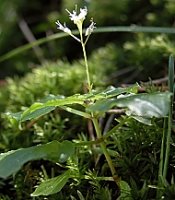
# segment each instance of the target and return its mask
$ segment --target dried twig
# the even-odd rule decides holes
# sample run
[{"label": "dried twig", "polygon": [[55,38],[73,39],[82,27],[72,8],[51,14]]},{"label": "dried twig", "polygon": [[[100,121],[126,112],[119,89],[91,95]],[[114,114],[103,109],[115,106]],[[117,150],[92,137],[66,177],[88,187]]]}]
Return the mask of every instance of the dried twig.
[{"label": "dried twig", "polygon": [[[31,43],[37,40],[36,39],[34,36],[27,23],[24,19],[21,19],[18,24],[20,29],[28,42]],[[34,46],[32,47],[39,61],[42,63],[42,62],[44,59],[43,55],[42,50],[39,46]]]}]

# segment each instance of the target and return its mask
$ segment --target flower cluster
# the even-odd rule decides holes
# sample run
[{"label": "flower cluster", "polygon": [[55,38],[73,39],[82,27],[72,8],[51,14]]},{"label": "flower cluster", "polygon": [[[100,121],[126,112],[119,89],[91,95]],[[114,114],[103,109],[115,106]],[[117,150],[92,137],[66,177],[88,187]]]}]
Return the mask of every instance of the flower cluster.
[{"label": "flower cluster", "polygon": [[[79,31],[81,39],[80,39],[74,35],[72,34],[71,30],[67,27],[65,23],[64,24],[63,26],[59,21],[59,20],[56,21],[57,29],[58,29],[66,33],[67,33],[79,42],[82,42],[82,26],[87,14],[87,12],[88,12],[86,7],[84,8],[80,8],[80,12],[78,15],[77,11],[73,10],[72,14],[70,11],[66,9],[66,10],[69,14],[69,16],[70,20],[74,22],[74,25],[75,23]],[[89,26],[86,30],[85,32],[85,36],[89,37],[93,31],[96,27],[95,26],[96,23],[93,22],[93,20],[91,20],[91,24]]]},{"label": "flower cluster", "polygon": [[80,23],[81,25],[85,19],[85,18],[87,14],[87,8],[85,7],[84,9],[80,8],[80,12],[78,16],[77,13],[74,9],[73,12],[74,13],[70,13],[66,8],[66,10],[69,14],[70,19],[74,22],[75,25],[76,23],[77,27]]}]

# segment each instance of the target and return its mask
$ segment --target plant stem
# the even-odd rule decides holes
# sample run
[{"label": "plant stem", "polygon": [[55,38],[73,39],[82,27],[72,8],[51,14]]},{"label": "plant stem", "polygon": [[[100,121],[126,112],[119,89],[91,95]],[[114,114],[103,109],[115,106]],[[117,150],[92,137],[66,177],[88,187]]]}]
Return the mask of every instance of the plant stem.
[{"label": "plant stem", "polygon": [[[96,180],[103,181],[114,181],[113,178],[114,177],[95,177]],[[86,175],[83,177],[83,178],[87,180],[92,180],[92,178]]]},{"label": "plant stem", "polygon": [[[106,145],[104,141],[101,141],[100,145],[104,155],[105,155],[105,157],[107,161],[112,174],[114,180],[119,187],[119,177],[118,177],[114,166],[112,160],[106,147]],[[98,139],[102,138],[101,130],[100,129],[99,124],[96,118],[93,118],[92,121],[94,125],[96,131],[97,137]]]},{"label": "plant stem", "polygon": [[160,160],[159,164],[158,179],[158,188],[156,194],[156,199],[161,199],[161,197],[163,193],[163,191],[159,189],[164,187],[165,179],[163,176],[164,165],[165,149],[165,145],[166,139],[165,134],[167,130],[167,118],[164,118],[163,132],[161,145]]},{"label": "plant stem", "polygon": [[170,103],[169,113],[168,120],[168,128],[167,133],[166,144],[165,159],[164,166],[163,175],[164,179],[166,179],[168,168],[169,159],[170,151],[170,142],[171,138],[172,122],[172,104]]},{"label": "plant stem", "polygon": [[91,115],[85,112],[83,112],[79,110],[71,108],[67,106],[60,106],[61,109],[62,107],[62,109],[67,111],[68,112],[81,116],[85,118],[90,119],[91,117]]},{"label": "plant stem", "polygon": [[90,94],[92,91],[90,77],[89,72],[89,68],[88,64],[86,51],[85,46],[85,42],[84,44],[82,33],[80,33],[81,42],[83,53],[85,63],[86,73],[88,88]]},{"label": "plant stem", "polygon": [[97,139],[93,141],[92,140],[90,141],[83,142],[75,143],[76,146],[91,146],[95,144],[95,145],[100,144],[103,140],[103,138],[98,138],[100,139]]},{"label": "plant stem", "polygon": [[168,123],[168,128],[166,140],[166,144],[165,157],[164,168],[163,173],[163,177],[166,178],[167,174],[169,161],[170,151],[170,144],[171,136],[172,126],[172,122],[173,118],[172,120],[173,109],[174,93],[174,59],[172,55],[171,54],[169,58],[168,75],[168,84],[169,90],[172,94],[172,96],[170,100],[169,108]]},{"label": "plant stem", "polygon": [[[119,188],[119,182],[120,180],[116,173],[116,171],[111,158],[109,153],[106,147],[106,145],[103,139],[102,140],[102,135],[101,131],[97,118],[94,117],[94,113],[92,111],[91,116],[91,118],[97,135],[97,139],[102,141],[100,143],[101,149],[107,161],[112,174],[113,178]],[[85,48],[88,38],[84,43],[83,38],[82,31],[82,27],[79,27],[80,39],[82,47],[83,53],[85,64],[87,80],[88,90],[90,94],[92,92],[92,88],[90,78],[88,62],[87,57],[86,50]]]},{"label": "plant stem", "polygon": [[[100,144],[103,154],[104,154],[107,161],[112,174],[114,180],[119,187],[119,178],[116,173],[116,171],[112,162],[112,160],[110,156],[108,151],[107,150],[105,142],[102,140]],[[82,32],[80,32],[80,36],[81,42],[83,53],[85,63],[86,71],[87,81],[89,93],[93,92],[92,91],[91,85],[89,72],[89,68],[87,58],[86,50],[85,48],[86,42],[84,43],[83,39]],[[97,118],[94,118],[93,112],[92,114],[91,112],[92,120],[92,121],[94,125],[97,136],[97,140],[98,139],[100,140],[102,137],[101,131],[99,125]]]},{"label": "plant stem", "polygon": [[[160,156],[159,170],[158,177],[158,184],[159,190],[157,190],[157,198],[155,199],[160,199],[163,193],[163,190],[161,192],[160,188],[162,188],[164,189],[167,185],[167,174],[169,162],[170,150],[171,133],[172,129],[172,123],[173,117],[172,119],[173,110],[174,92],[174,59],[172,55],[171,54],[169,58],[168,75],[168,86],[169,90],[172,94],[169,105],[169,110],[168,119],[165,118],[164,121],[163,133],[162,140]],[[166,131],[168,133],[165,135]]]},{"label": "plant stem", "polygon": [[[164,119],[163,132],[162,138],[161,149],[160,156],[159,171],[158,175],[159,179],[157,180],[161,180],[160,179],[163,175],[163,166],[164,162],[165,150],[165,133],[167,130],[167,119]],[[160,182],[161,181],[158,181],[160,185],[161,185]]]}]

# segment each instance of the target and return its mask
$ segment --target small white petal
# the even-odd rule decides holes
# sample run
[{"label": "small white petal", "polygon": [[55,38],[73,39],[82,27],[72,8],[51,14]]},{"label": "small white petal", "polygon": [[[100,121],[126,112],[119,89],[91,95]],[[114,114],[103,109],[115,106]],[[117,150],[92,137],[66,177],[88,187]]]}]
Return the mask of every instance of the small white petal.
[{"label": "small white petal", "polygon": [[64,30],[64,26],[58,21],[55,22],[57,26],[57,29],[59,29],[63,31]]},{"label": "small white petal", "polygon": [[82,24],[85,19],[85,18],[87,14],[87,8],[85,7],[86,8],[81,9],[83,8],[80,8],[80,12],[78,15],[77,13],[74,9],[72,13],[70,12],[66,9],[66,10],[69,14],[69,17],[75,24],[79,25],[77,24]]},{"label": "small white petal", "polygon": [[87,14],[87,8],[83,8],[85,9],[80,9],[80,11],[79,18],[84,20]]},{"label": "small white petal", "polygon": [[57,26],[57,29],[62,30],[62,31],[67,33],[70,34],[71,34],[71,30],[67,27],[65,23],[64,22],[64,26],[58,21],[55,22]]},{"label": "small white petal", "polygon": [[64,29],[64,33],[65,32],[69,34],[71,34],[71,30],[69,28],[65,27]]},{"label": "small white petal", "polygon": [[88,28],[86,29],[85,36],[87,36],[91,34],[96,27],[94,26],[97,24],[92,21]]}]

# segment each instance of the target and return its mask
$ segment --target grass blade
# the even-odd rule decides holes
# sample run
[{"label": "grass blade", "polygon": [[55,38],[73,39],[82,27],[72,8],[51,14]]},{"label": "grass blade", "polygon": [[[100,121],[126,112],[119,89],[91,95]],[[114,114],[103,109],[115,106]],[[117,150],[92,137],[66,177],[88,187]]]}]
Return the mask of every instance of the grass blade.
[{"label": "grass blade", "polygon": [[[94,30],[94,33],[99,33],[118,32],[138,32],[155,33],[162,33],[171,34],[175,34],[175,30],[174,28],[162,27],[145,27],[133,25],[129,26],[116,26],[104,27],[100,27]],[[62,33],[57,33],[52,35],[45,38],[38,39],[38,40],[29,44],[27,44],[12,50],[9,52],[1,56],[0,57],[0,62],[2,62],[9,59],[34,47],[48,42],[54,40],[70,36],[66,33],[64,33],[60,32]],[[73,29],[72,34],[77,35],[78,33],[78,31]]]},{"label": "grass blade", "polygon": [[[168,129],[166,141],[165,159],[164,166],[163,175],[164,179],[166,179],[168,168],[169,161],[170,149],[171,132],[172,130],[172,121],[173,105],[173,95],[171,98],[171,101],[169,105],[169,109],[168,124]],[[174,87],[173,89],[174,85],[174,60],[173,56],[170,56],[169,59],[169,78],[168,83],[169,91],[173,93]]]}]

